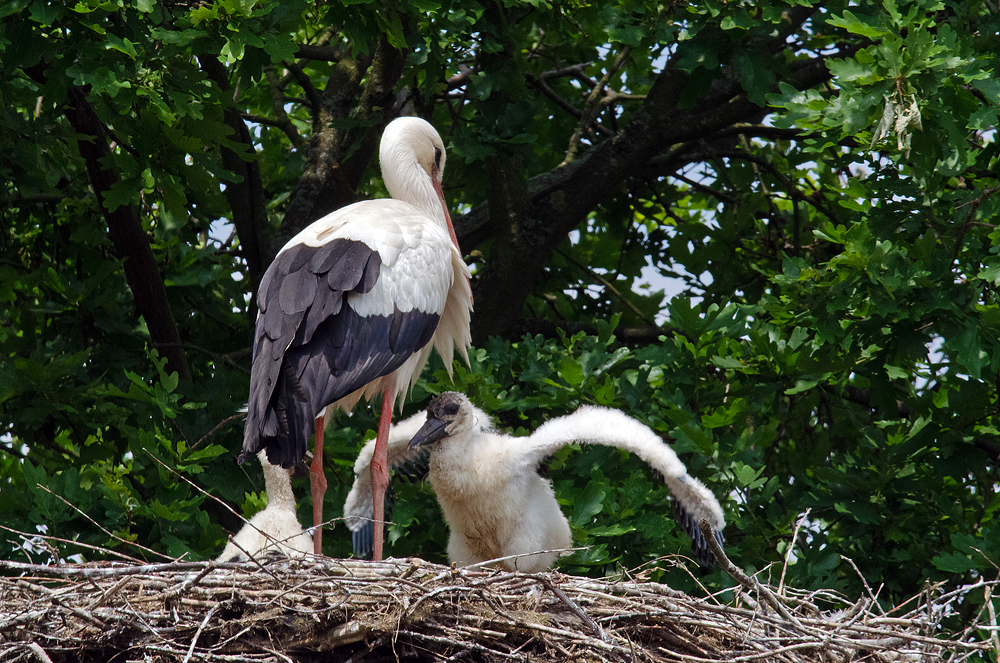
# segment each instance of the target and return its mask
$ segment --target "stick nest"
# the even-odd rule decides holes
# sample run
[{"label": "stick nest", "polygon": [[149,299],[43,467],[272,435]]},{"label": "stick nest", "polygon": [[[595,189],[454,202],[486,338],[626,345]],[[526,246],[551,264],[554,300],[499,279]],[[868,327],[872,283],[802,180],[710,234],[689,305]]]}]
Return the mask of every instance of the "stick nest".
[{"label": "stick nest", "polygon": [[[940,633],[940,621],[967,590],[990,588],[988,582],[938,597],[925,592],[907,613],[891,618],[865,597],[853,605],[832,592],[777,592],[745,575],[728,605],[711,596],[698,599],[644,579],[596,580],[550,572],[530,575],[492,570],[453,569],[416,559],[379,561],[271,558],[262,561],[223,564],[178,562],[152,565],[100,563],[52,567],[0,561],[5,577],[0,577],[0,661],[217,661],[236,662],[333,660],[484,661],[783,661],[959,661],[994,648],[990,642],[975,641],[973,628],[950,637]],[[842,608],[821,613],[815,602]]]}]

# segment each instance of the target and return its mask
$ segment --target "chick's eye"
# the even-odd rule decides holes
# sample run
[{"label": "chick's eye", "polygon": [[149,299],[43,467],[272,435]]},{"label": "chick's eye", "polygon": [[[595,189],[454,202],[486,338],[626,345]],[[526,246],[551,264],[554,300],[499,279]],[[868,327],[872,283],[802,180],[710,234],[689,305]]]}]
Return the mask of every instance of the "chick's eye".
[{"label": "chick's eye", "polygon": [[460,407],[456,404],[451,404],[444,407],[444,414],[451,416],[457,415]]}]

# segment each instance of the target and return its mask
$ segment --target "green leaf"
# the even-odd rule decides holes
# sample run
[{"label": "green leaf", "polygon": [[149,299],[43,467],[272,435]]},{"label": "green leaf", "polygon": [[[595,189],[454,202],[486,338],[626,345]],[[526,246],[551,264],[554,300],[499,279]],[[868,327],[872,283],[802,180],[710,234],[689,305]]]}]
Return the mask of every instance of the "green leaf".
[{"label": "green leaf", "polygon": [[734,55],[735,61],[740,74],[741,85],[748,94],[750,101],[761,106],[766,105],[766,97],[775,81],[775,75],[771,68],[773,67],[773,60],[764,52],[738,50]]},{"label": "green leaf", "polygon": [[739,462],[733,465],[733,470],[736,478],[740,485],[745,486],[750,486],[755,482],[763,471],[764,468],[755,469],[749,466]]},{"label": "green leaf", "polygon": [[931,562],[936,568],[949,573],[965,573],[978,567],[972,560],[970,556],[956,552],[955,551],[933,557]]},{"label": "green leaf", "polygon": [[795,386],[787,389],[783,392],[787,395],[792,395],[812,390],[821,382],[818,380],[796,380]]},{"label": "green leaf", "polygon": [[721,368],[729,369],[742,370],[746,368],[746,364],[739,360],[731,357],[725,357],[713,356],[711,360],[713,364]]},{"label": "green leaf", "polygon": [[594,516],[600,513],[603,509],[603,501],[607,493],[600,484],[593,482],[588,485],[581,496],[573,502],[573,514],[571,518],[571,525],[575,527],[581,527],[590,522]]},{"label": "green leaf", "polygon": [[843,60],[831,60],[826,64],[832,75],[836,77],[839,81],[848,82],[853,82],[863,85],[870,84],[881,79],[881,76],[877,75],[870,64],[863,64],[852,58],[848,58]]},{"label": "green leaf", "polygon": [[993,77],[989,77],[984,79],[974,81],[973,86],[980,91],[985,94],[990,101],[995,104],[1000,104],[1000,79]]},{"label": "green leaf", "polygon": [[139,57],[133,44],[127,39],[122,39],[111,33],[107,33],[105,36],[108,46],[113,49],[126,54],[133,58]]},{"label": "green leaf", "polygon": [[995,285],[1000,285],[1000,258],[994,257],[989,257],[984,260],[983,268],[977,273],[977,278],[978,278],[991,282]]},{"label": "green leaf", "polygon": [[884,368],[889,379],[909,379],[910,373],[901,368],[888,364],[884,364]]},{"label": "green leaf", "polygon": [[645,35],[645,31],[642,26],[637,25],[612,26],[608,32],[609,40],[614,43],[618,43],[633,47],[639,47],[642,43]]},{"label": "green leaf", "polygon": [[827,22],[833,26],[840,27],[852,33],[876,40],[890,33],[879,25],[880,21],[876,18],[863,15],[859,16],[849,10],[845,10],[841,16],[832,16],[827,18]]}]

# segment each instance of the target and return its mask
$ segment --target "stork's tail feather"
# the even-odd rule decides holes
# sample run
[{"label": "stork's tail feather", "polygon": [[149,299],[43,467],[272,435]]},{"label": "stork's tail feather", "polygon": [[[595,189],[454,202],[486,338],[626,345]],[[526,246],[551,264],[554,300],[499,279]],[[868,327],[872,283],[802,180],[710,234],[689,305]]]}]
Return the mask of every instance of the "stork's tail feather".
[{"label": "stork's tail feather", "polygon": [[304,403],[308,403],[309,399],[304,390],[290,362],[284,361],[282,365],[282,376],[286,382],[286,389],[298,400]]},{"label": "stork's tail feather", "polygon": [[369,522],[360,528],[352,532],[352,543],[354,554],[356,559],[370,560],[372,556],[374,528],[373,523]]}]

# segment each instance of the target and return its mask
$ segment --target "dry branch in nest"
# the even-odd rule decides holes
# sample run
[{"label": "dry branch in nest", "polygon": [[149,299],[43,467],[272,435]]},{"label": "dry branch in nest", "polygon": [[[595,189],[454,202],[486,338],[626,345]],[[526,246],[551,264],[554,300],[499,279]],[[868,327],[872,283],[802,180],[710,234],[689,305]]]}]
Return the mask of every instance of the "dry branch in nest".
[{"label": "dry branch in nest", "polygon": [[[939,632],[939,622],[962,592],[934,597],[928,593],[905,615],[888,618],[867,598],[852,605],[831,592],[797,593],[791,599],[744,575],[730,604],[685,595],[666,586],[640,579],[598,580],[551,572],[531,575],[490,570],[454,569],[411,558],[374,562],[320,558],[295,559],[273,557],[242,563],[183,562],[149,565],[98,563],[53,567],[0,561],[0,644],[0,661],[222,661],[233,663],[272,661],[567,661],[797,662],[802,661],[960,661],[993,648],[990,644],[975,640],[972,628],[950,639]],[[843,610],[821,613],[815,601],[842,606]]]}]

